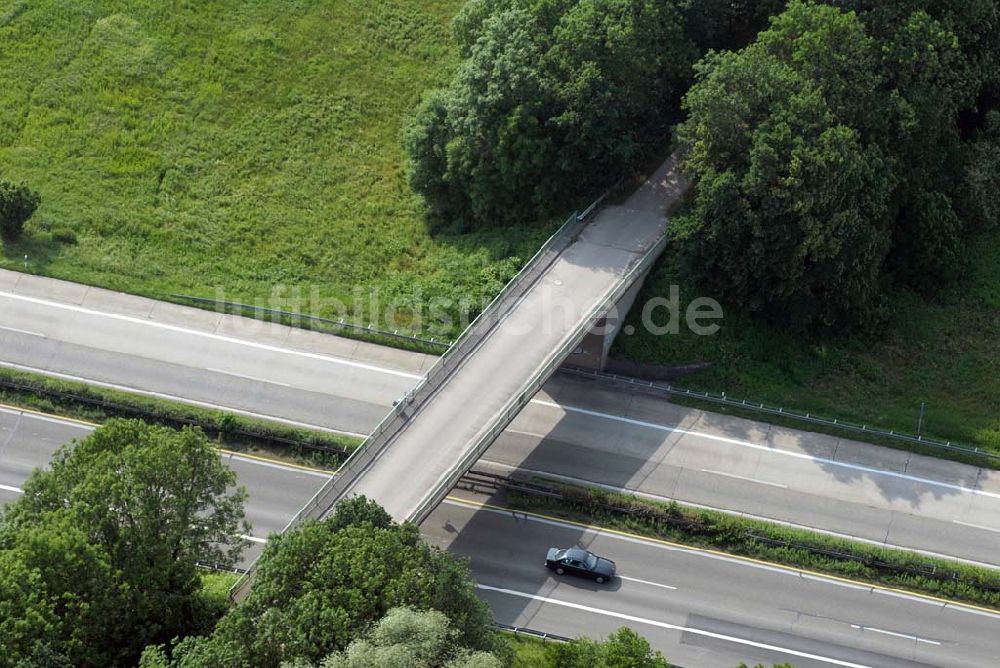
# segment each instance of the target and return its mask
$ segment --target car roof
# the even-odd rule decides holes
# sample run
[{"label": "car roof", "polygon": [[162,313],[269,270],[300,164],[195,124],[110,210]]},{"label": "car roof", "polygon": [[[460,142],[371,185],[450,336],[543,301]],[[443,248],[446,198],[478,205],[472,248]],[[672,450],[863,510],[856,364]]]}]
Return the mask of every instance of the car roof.
[{"label": "car roof", "polygon": [[576,548],[573,548],[565,550],[565,558],[567,558],[579,561],[586,561],[590,553],[585,550]]}]

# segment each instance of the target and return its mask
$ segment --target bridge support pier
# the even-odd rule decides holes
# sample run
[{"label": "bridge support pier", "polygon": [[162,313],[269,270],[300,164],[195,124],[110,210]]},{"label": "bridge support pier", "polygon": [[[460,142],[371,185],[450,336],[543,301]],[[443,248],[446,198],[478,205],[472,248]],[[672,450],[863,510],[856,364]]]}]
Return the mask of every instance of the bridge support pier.
[{"label": "bridge support pier", "polygon": [[605,316],[601,318],[587,334],[573,353],[565,360],[564,365],[600,371],[604,371],[607,365],[608,356],[615,339],[625,326],[625,319],[635,302],[650,271],[656,266],[654,262],[646,272],[635,281],[631,287]]}]

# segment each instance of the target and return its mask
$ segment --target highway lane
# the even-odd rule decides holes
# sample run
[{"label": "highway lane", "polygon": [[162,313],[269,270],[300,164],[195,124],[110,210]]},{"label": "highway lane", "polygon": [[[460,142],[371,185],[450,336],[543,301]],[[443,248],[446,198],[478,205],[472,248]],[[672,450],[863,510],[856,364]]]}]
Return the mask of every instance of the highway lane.
[{"label": "highway lane", "polygon": [[[570,636],[605,636],[624,624],[645,635],[668,659],[688,667],[790,662],[798,668],[829,666],[995,666],[1000,664],[1000,615],[922,598],[724,556],[497,510],[482,509],[449,498],[421,527],[428,540],[470,560],[481,596],[489,602],[499,622]],[[621,578],[607,586],[551,574],[542,564],[547,547],[579,545],[616,561]]]},{"label": "highway lane", "polygon": [[[689,668],[788,661],[797,666],[861,665],[874,667],[912,665],[993,666],[1000,662],[1000,639],[994,631],[1000,618],[965,608],[768,566],[754,565],[730,557],[587,530],[560,522],[545,521],[448,500],[421,527],[428,541],[470,558],[481,596],[488,601],[499,621],[566,635],[602,636],[623,625],[633,626],[671,659]],[[324,474],[237,455],[224,455],[250,493],[246,511],[258,538],[280,529],[322,481]],[[43,464],[61,444],[88,434],[89,426],[2,408],[0,412],[0,485],[17,488],[36,464]],[[575,580],[557,580],[540,566],[548,545],[586,546],[615,560],[624,579],[603,587]],[[246,556],[255,556],[263,546],[254,541]],[[16,492],[0,497],[0,502],[16,497]]]},{"label": "highway lane", "polygon": [[[184,314],[193,316],[191,325],[94,310],[86,307],[0,292],[0,359],[8,365],[113,385],[158,395],[357,434],[365,434],[379,421],[393,400],[403,395],[420,378],[419,371],[429,358],[361,343],[265,322],[190,309]],[[156,309],[163,303],[149,301]]]},{"label": "highway lane", "polygon": [[[672,405],[660,398],[609,390],[594,381],[556,376],[485,455],[488,463],[548,473],[714,508],[734,511],[888,544],[997,565],[1000,558],[995,548],[1000,532],[1000,476],[995,472],[831,437],[775,427]],[[368,431],[397,397],[410,387],[434,358],[282,326],[183,307],[64,282],[0,271],[0,364],[17,365],[317,427],[361,434]]]}]

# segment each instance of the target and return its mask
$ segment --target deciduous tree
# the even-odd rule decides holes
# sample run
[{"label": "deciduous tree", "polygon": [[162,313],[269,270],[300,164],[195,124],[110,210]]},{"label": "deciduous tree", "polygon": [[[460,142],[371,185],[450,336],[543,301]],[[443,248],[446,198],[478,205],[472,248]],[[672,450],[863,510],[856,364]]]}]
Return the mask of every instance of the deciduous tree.
[{"label": "deciduous tree", "polygon": [[487,0],[469,3],[456,20],[455,31],[467,57],[448,88],[427,96],[404,140],[411,159],[411,184],[426,200],[436,218],[477,224],[530,220],[562,209],[566,203],[612,183],[642,152],[660,148],[667,134],[667,125],[688,79],[695,49],[683,32],[681,16],[672,3],[649,0]]},{"label": "deciduous tree", "polygon": [[230,667],[277,668],[281,662],[296,659],[318,662],[331,653],[345,649],[392,608],[401,606],[440,611],[450,620],[456,646],[487,651],[497,647],[487,607],[475,596],[466,566],[443,551],[423,543],[415,525],[396,525],[379,506],[360,497],[339,503],[331,516],[320,522],[308,522],[287,533],[272,538],[261,557],[251,594],[221,620],[210,638],[188,638],[174,650],[173,665],[183,667]]},{"label": "deciduous tree", "polygon": [[[406,607],[390,609],[366,636],[352,641],[346,650],[329,655],[319,664],[320,668],[503,668],[505,662],[489,652],[475,652],[456,644],[456,633],[445,614],[434,610],[419,611]],[[299,660],[281,664],[283,668],[312,668],[314,664]]]},{"label": "deciduous tree", "polygon": [[684,102],[691,115],[682,130],[690,151],[686,166],[698,184],[694,210],[673,222],[674,234],[687,245],[689,269],[733,303],[794,328],[826,327],[865,320],[878,305],[880,272],[889,247],[891,224],[889,204],[893,187],[892,162],[880,144],[879,102],[872,92],[880,79],[876,62],[877,47],[856,16],[833,8],[795,2],[746,50],[710,56],[698,68],[699,79]]},{"label": "deciduous tree", "polygon": [[561,668],[592,668],[596,666],[607,668],[669,668],[669,664],[659,652],[653,650],[647,640],[631,629],[623,627],[603,641],[599,642],[588,638],[583,638],[558,646],[553,653],[555,665]]},{"label": "deciduous tree", "polygon": [[133,420],[112,420],[81,441],[59,450],[47,470],[36,470],[24,485],[24,495],[6,509],[0,529],[0,549],[20,556],[21,563],[38,576],[45,599],[54,611],[57,625],[52,647],[83,666],[132,665],[147,644],[168,641],[179,634],[204,631],[215,619],[206,619],[198,595],[200,585],[199,560],[232,565],[242,548],[244,489],[235,487],[235,474],[221,463],[216,450],[199,429],[178,431]]}]

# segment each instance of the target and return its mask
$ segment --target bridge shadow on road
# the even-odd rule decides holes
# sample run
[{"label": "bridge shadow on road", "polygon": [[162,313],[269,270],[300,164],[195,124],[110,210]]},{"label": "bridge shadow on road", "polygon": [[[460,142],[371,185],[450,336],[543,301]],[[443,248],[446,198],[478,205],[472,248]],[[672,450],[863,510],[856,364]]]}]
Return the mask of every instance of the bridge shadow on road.
[{"label": "bridge shadow on road", "polygon": [[[542,473],[557,470],[570,477],[599,482],[610,487],[654,490],[658,496],[683,498],[690,488],[684,477],[706,476],[705,469],[732,470],[767,481],[796,474],[783,466],[792,463],[806,470],[815,491],[809,491],[824,503],[837,503],[838,486],[862,488],[858,503],[875,497],[890,507],[917,514],[925,502],[963,495],[961,488],[974,488],[981,473],[978,469],[839,438],[778,427],[672,404],[659,397],[622,391],[588,379],[569,379],[560,376],[550,382],[474,467],[531,481]],[[591,547],[595,535],[581,528],[526,520],[516,512],[485,509],[476,511],[446,503],[425,522],[425,530],[454,553],[471,559],[475,577],[488,587],[514,589],[528,596],[505,596],[486,590],[499,622],[530,627],[543,604],[537,597],[547,597],[560,587],[590,589],[601,594],[615,589],[576,578],[557,577],[542,566],[547,547]],[[729,509],[753,513],[758,497],[780,503],[787,490],[750,483],[746,506]],[[480,500],[502,508],[505,500],[502,491]],[[939,476],[947,485],[922,485],[914,478]],[[713,459],[718,444],[730,447],[724,459]],[[562,410],[560,418],[551,417],[562,406],[580,410]],[[746,484],[718,477],[719,484]],[[777,458],[770,451],[791,453]],[[903,477],[878,473],[883,470]],[[615,554],[602,554],[614,561]]]}]

